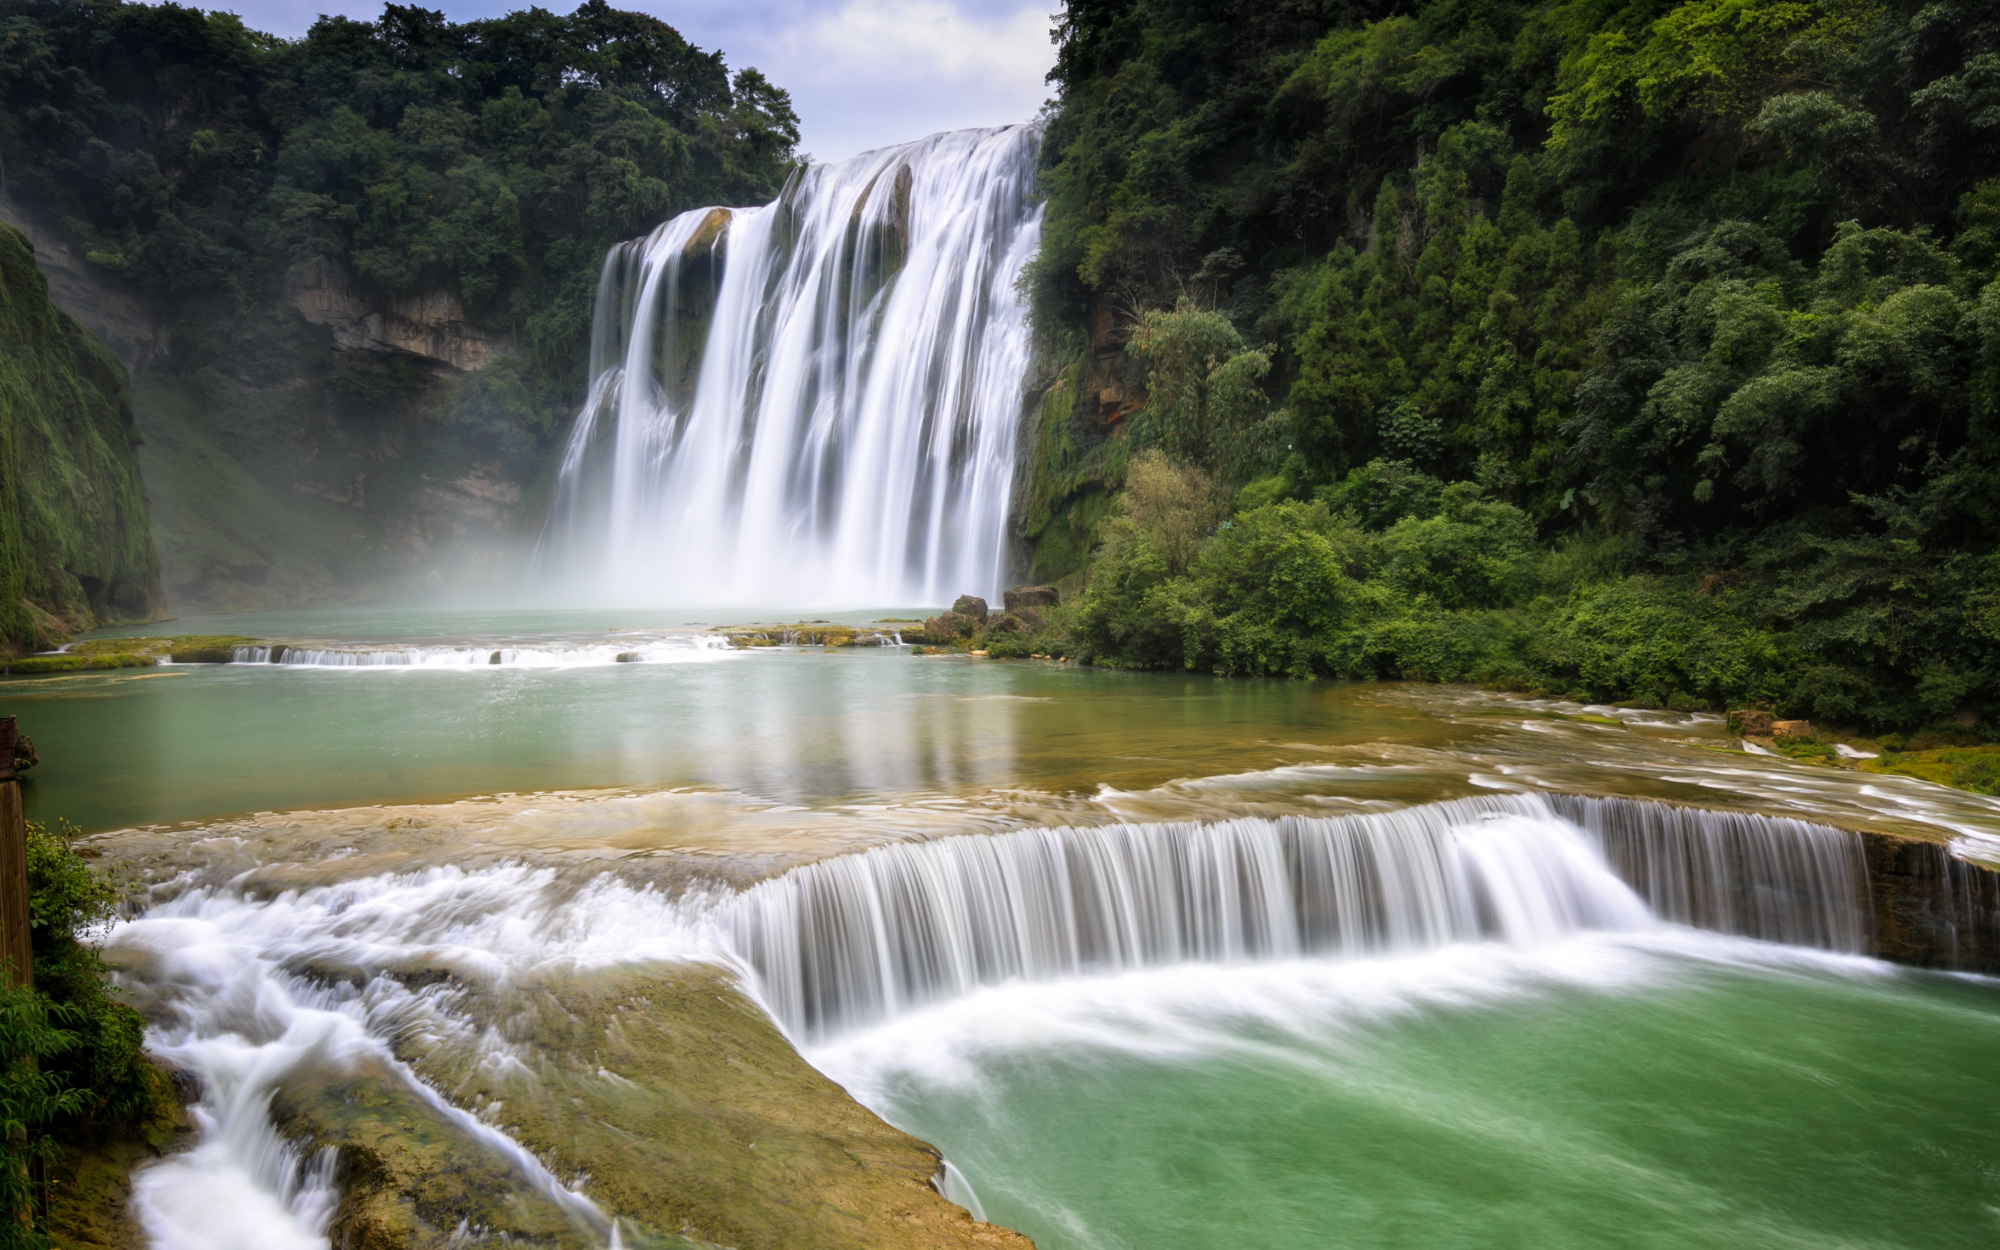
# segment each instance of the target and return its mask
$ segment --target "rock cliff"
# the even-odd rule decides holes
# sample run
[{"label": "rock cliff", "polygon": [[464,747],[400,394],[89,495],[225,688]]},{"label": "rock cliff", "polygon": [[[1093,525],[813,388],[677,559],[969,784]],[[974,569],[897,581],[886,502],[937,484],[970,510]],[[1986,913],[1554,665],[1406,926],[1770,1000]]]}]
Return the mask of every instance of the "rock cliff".
[{"label": "rock cliff", "polygon": [[339,264],[322,258],[295,265],[287,276],[284,297],[310,324],[329,327],[337,349],[405,353],[462,372],[472,372],[513,351],[509,343],[486,334],[468,320],[461,298],[450,290],[368,299]]},{"label": "rock cliff", "polygon": [[0,647],[11,653],[52,645],[71,632],[119,620],[141,619],[161,613],[164,600],[135,449],[139,441],[123,367],[102,342],[54,304],[28,237],[0,223]]}]

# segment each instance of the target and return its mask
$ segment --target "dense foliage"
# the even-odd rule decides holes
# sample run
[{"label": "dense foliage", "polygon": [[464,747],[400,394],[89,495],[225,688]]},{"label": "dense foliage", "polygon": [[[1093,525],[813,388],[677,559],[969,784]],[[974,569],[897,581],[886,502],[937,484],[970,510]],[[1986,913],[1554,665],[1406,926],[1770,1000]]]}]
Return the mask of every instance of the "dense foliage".
[{"label": "dense foliage", "polygon": [[83,1146],[159,1117],[173,1102],[164,1077],[142,1056],[143,1024],[137,1012],[111,999],[93,937],[114,915],[119,893],[71,845],[77,829],[61,823],[53,830],[30,821],[27,842],[34,980],[33,989],[16,988],[0,977],[0,1142],[0,1247],[47,1245],[47,1239],[17,1218],[37,1196],[30,1180],[65,1146]]},{"label": "dense foliage", "polygon": [[[375,23],[324,15],[300,41],[250,31],[232,14],[118,0],[0,0],[0,190],[54,226],[95,269],[125,279],[172,330],[166,373],[190,376],[206,367],[258,389],[312,377],[353,411],[460,424],[492,454],[528,459],[578,398],[596,278],[605,248],[693,205],[768,201],[789,172],[799,127],[788,96],[753,69],[729,74],[720,55],[696,49],[662,21],[589,0],[566,17],[537,8],[457,25],[432,10],[388,3]],[[375,304],[397,296],[453,296],[470,322],[519,349],[461,386],[433,386],[408,360],[338,351],[285,300],[288,293],[323,281],[333,265]]]},{"label": "dense foliage", "polygon": [[[1133,360],[1152,384],[1146,406],[1128,420],[1065,399],[1067,446],[1155,446],[1173,461],[1152,470],[1217,477],[1230,502],[1195,556],[1176,567],[1130,503],[1105,527],[1071,642],[1102,661],[1237,671],[1430,676],[1698,706],[1750,699],[1851,725],[1972,723],[2000,690],[2000,427],[2000,20],[1988,6],[1947,0],[1575,0],[1181,5],[1170,0],[1077,0],[1061,18],[1060,99],[1045,154],[1050,213],[1034,294],[1046,350],[1072,362],[1052,392],[1089,391]],[[1207,345],[1201,382],[1254,400],[1216,407],[1203,435],[1186,432],[1194,392],[1158,346],[1178,335]],[[1110,475],[1130,453],[1098,455]]]}]

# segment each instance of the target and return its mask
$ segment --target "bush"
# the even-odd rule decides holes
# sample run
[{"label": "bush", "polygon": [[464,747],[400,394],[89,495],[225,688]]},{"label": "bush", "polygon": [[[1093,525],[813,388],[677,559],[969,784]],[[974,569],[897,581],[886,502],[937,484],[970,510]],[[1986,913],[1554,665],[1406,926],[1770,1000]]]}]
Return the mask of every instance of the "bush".
[{"label": "bush", "polygon": [[[136,1011],[111,999],[94,939],[115,916],[119,895],[113,884],[95,872],[73,845],[77,827],[60,821],[55,829],[30,821],[27,827],[27,861],[35,983],[32,991],[6,988],[0,1002],[0,1115],[28,1135],[25,1147],[0,1140],[0,1236],[29,1237],[8,1214],[20,1211],[28,1196],[23,1169],[30,1160],[48,1160],[63,1145],[88,1145],[156,1118],[172,1099],[163,1077],[143,1056],[143,1022]],[[43,1244],[31,1238],[10,1244],[29,1246]]]}]

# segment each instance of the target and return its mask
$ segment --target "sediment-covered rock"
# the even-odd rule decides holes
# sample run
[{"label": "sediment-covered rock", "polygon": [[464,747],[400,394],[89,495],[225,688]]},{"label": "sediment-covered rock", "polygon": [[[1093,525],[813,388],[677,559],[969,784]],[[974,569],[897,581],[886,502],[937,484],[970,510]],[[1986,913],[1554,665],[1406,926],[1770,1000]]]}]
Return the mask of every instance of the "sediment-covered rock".
[{"label": "sediment-covered rock", "polygon": [[888,1125],[803,1060],[760,1009],[743,997],[726,973],[702,964],[613,969],[553,976],[467,1005],[497,1023],[532,1073],[438,1052],[411,1056],[421,1071],[459,1100],[501,1103],[500,1123],[561,1175],[587,1175],[590,1198],[626,1223],[628,1237],[683,1237],[750,1250],[802,1247],[845,1248],[989,1247],[1028,1250],[1026,1237],[975,1220],[931,1188],[941,1161],[933,1147]]},{"label": "sediment-covered rock", "polygon": [[603,1240],[557,1203],[522,1168],[415,1091],[401,1077],[381,1066],[352,1070],[320,1070],[286,1086],[273,1100],[271,1114],[278,1131],[305,1157],[334,1150],[334,1181],[342,1193],[328,1231],[333,1245],[350,1250],[427,1250],[464,1244],[469,1238],[535,1247],[597,1247]]}]

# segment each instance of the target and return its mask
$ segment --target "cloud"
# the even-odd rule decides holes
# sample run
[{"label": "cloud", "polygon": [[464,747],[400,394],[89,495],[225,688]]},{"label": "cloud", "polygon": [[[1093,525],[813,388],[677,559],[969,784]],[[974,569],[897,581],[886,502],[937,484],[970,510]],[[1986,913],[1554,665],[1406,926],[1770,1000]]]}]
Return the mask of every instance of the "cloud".
[{"label": "cloud", "polygon": [[1054,60],[1045,0],[984,12],[945,0],[851,0],[835,11],[814,13],[778,28],[739,27],[734,51],[724,45],[732,64],[754,64],[792,93],[802,118],[805,148],[819,159],[840,159],[866,149],[908,140],[941,130],[1025,121],[1033,117],[1048,93],[1043,79]]}]

